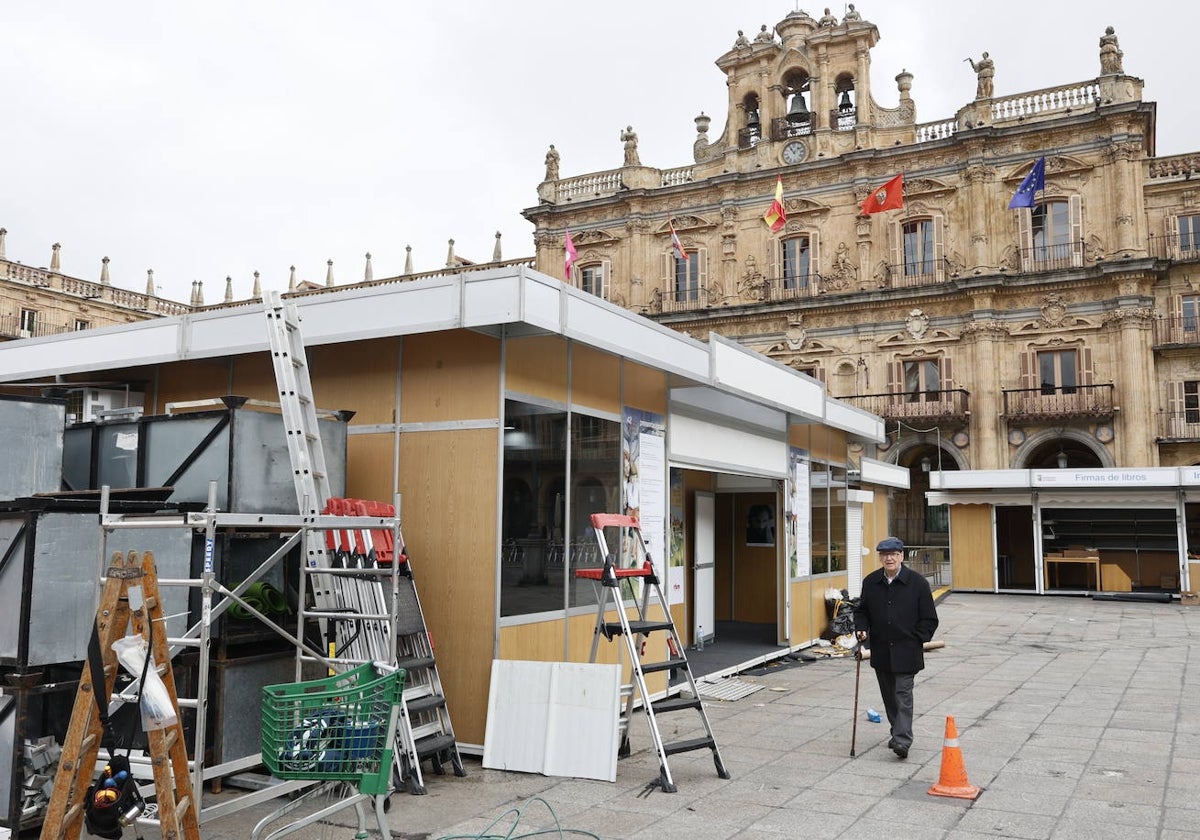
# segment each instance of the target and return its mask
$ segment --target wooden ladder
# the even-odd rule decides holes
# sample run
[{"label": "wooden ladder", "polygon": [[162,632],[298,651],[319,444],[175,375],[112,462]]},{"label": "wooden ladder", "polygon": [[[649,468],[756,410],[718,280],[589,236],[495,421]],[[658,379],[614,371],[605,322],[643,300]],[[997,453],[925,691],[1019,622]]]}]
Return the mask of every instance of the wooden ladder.
[{"label": "wooden ladder", "polygon": [[[119,667],[112,643],[125,636],[132,621],[132,632],[146,638],[178,719],[178,704],[153,554],[131,551],[125,556],[116,551],[109,566],[95,622],[105,681],[103,698],[111,696]],[[94,695],[91,669],[85,661],[51,797],[40,835],[42,840],[77,840],[83,827],[85,799],[94,774],[104,730]],[[147,732],[157,806],[157,818],[164,840],[200,840],[197,800],[193,793],[182,724],[177,720],[172,726]]]}]

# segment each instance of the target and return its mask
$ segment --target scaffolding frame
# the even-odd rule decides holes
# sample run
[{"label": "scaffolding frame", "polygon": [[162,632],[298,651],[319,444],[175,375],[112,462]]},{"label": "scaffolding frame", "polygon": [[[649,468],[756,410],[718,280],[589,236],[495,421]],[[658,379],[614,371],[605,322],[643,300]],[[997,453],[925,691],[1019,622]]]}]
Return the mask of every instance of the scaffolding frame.
[{"label": "scaffolding frame", "polygon": [[[101,487],[96,608],[106,581],[107,538],[112,531],[182,528],[205,534],[203,567],[199,578],[159,578],[159,585],[199,589],[201,594],[200,618],[179,637],[167,637],[171,659],[187,648],[198,650],[196,698],[179,698],[179,709],[192,709],[195,714],[192,757],[188,762],[200,824],[232,814],[313,785],[311,780],[280,781],[206,808],[203,804],[205,781],[228,776],[262,765],[261,752],[206,767],[204,760],[207,731],[210,654],[213,621],[236,604],[295,648],[295,681],[300,682],[304,663],[313,661],[333,670],[363,664],[364,660],[333,656],[314,650],[303,641],[306,617],[318,619],[323,630],[329,618],[384,621],[389,629],[396,627],[400,564],[394,561],[388,569],[338,568],[328,566],[318,557],[308,556],[299,564],[297,637],[242,599],[244,592],[282,561],[293,548],[313,544],[313,533],[346,529],[391,530],[396,545],[401,545],[399,493],[394,500],[395,517],[376,516],[241,514],[216,510],[217,482],[211,481],[206,509],[200,511],[114,514],[109,511],[110,487]],[[377,577],[390,579],[389,611],[384,615],[306,609],[306,596],[312,575]],[[213,562],[217,530],[280,530],[282,540],[275,550],[232,590],[217,580]],[[136,697],[114,693],[110,705],[110,712]],[[396,662],[396,640],[394,632],[388,632],[389,664]],[[149,767],[148,758],[135,752],[130,761],[135,766]]]}]

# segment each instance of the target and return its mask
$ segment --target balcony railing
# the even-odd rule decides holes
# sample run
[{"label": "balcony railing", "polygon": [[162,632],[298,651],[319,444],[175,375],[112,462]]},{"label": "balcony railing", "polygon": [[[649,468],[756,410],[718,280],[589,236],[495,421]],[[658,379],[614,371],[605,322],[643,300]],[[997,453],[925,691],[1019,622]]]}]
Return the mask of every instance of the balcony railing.
[{"label": "balcony railing", "polygon": [[1043,245],[1020,249],[1021,272],[1027,273],[1058,270],[1083,267],[1084,263],[1084,242],[1080,240],[1052,245]]},{"label": "balcony railing", "polygon": [[969,391],[961,389],[908,392],[894,392],[849,396],[843,399],[886,420],[933,422],[941,421],[966,422],[969,416]]},{"label": "balcony railing", "polygon": [[1113,385],[1109,383],[1094,385],[1054,386],[1003,390],[1005,416],[1010,421],[1081,418],[1109,419],[1114,415]]},{"label": "balcony railing", "polygon": [[887,265],[885,269],[884,286],[890,288],[908,288],[929,285],[944,282],[951,274],[949,263],[946,259],[928,259]]},{"label": "balcony railing", "polygon": [[19,315],[12,314],[0,315],[0,338],[11,339],[38,337],[60,334],[70,331],[70,328],[60,324],[53,324],[45,321],[39,320],[32,325],[32,329],[24,329]]},{"label": "balcony railing", "polygon": [[1187,409],[1176,412],[1159,412],[1157,433],[1160,440],[1171,441],[1200,441],[1200,409]]},{"label": "balcony railing", "polygon": [[771,120],[771,139],[776,141],[788,138],[813,134],[813,123],[811,117],[803,122],[790,122],[787,117],[778,117]]},{"label": "balcony railing", "polygon": [[[688,289],[671,289],[661,293],[661,299],[657,311],[665,313],[689,311],[707,307],[710,303],[708,288],[690,288]],[[652,303],[652,310],[656,309]],[[657,293],[654,298],[659,298]]]},{"label": "balcony railing", "polygon": [[1154,323],[1154,346],[1173,345],[1195,345],[1200,344],[1200,316],[1158,316]]},{"label": "balcony railing", "polygon": [[1191,233],[1183,234],[1177,232],[1158,236],[1150,235],[1148,242],[1148,252],[1151,257],[1158,259],[1167,259],[1179,262],[1191,262],[1200,261],[1200,236]]},{"label": "balcony railing", "polygon": [[762,139],[762,132],[760,126],[752,126],[743,128],[738,131],[738,149],[748,149],[757,145]]}]

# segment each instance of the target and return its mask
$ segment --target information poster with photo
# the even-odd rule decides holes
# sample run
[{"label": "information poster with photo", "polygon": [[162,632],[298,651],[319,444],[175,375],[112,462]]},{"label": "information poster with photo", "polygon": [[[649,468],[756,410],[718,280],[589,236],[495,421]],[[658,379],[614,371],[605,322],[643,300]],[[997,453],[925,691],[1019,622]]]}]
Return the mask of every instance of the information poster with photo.
[{"label": "information poster with photo", "polygon": [[626,514],[637,516],[641,523],[642,534],[656,569],[665,569],[666,509],[667,502],[665,444],[665,419],[662,415],[626,407],[624,413],[622,440],[623,490],[623,506]]},{"label": "information poster with photo", "polygon": [[669,531],[669,550],[667,575],[668,597],[668,604],[684,603],[685,597],[686,572],[685,563],[684,483],[682,471],[673,468],[670,472],[670,484],[669,507],[670,512]]},{"label": "information poster with photo", "polygon": [[787,485],[786,536],[789,561],[789,579],[811,576],[811,554],[810,535],[811,497],[808,456],[807,450],[790,446]]}]

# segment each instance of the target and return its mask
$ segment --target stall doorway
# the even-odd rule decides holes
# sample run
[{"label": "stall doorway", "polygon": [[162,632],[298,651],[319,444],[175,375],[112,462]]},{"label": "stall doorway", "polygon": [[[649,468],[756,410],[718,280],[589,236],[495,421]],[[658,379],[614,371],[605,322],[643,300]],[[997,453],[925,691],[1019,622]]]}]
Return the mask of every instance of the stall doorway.
[{"label": "stall doorway", "polygon": [[1036,587],[1036,555],[1034,541],[1032,506],[1028,505],[995,506],[997,567],[996,572],[996,588],[1001,591],[1034,591]]}]

